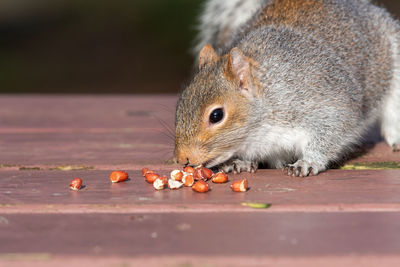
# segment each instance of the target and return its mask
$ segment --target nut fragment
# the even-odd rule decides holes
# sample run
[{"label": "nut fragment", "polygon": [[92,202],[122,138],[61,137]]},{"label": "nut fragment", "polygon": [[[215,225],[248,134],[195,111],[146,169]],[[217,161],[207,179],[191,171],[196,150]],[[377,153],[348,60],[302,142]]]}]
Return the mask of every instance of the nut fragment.
[{"label": "nut fragment", "polygon": [[196,182],[192,187],[193,190],[197,192],[203,193],[209,191],[209,187],[208,183],[202,180],[200,180]]},{"label": "nut fragment", "polygon": [[209,169],[201,166],[194,168],[194,173],[193,175],[195,180],[206,180],[210,179],[213,175],[213,174],[212,170]]},{"label": "nut fragment", "polygon": [[233,191],[238,192],[246,192],[248,189],[248,183],[247,179],[242,179],[244,180],[238,180],[232,183],[231,187]]},{"label": "nut fragment", "polygon": [[212,180],[212,182],[217,183],[226,183],[228,181],[228,177],[226,173],[222,171],[220,172],[219,172],[213,175]]},{"label": "nut fragment", "polygon": [[148,173],[155,173],[155,172],[147,168],[143,168],[142,171],[142,176],[144,176]]},{"label": "nut fragment", "polygon": [[164,189],[166,185],[168,182],[168,178],[165,176],[163,176],[158,178],[154,181],[153,185],[156,190],[160,190]]},{"label": "nut fragment", "polygon": [[193,176],[195,180],[202,180],[203,178],[203,173],[201,167],[196,167],[194,170]]},{"label": "nut fragment", "polygon": [[182,171],[178,170],[173,170],[170,175],[171,179],[175,180],[176,181],[181,181],[183,177],[184,173]]},{"label": "nut fragment", "polygon": [[114,171],[110,174],[110,178],[111,182],[115,183],[124,181],[128,179],[129,177],[128,178],[128,173],[127,173],[123,171]]},{"label": "nut fragment", "polygon": [[183,182],[185,186],[190,187],[194,184],[194,179],[192,174],[186,173],[185,173],[182,179],[182,183]]},{"label": "nut fragment", "polygon": [[81,188],[82,184],[82,179],[80,178],[75,178],[70,182],[69,186],[71,190],[77,191]]},{"label": "nut fragment", "polygon": [[153,184],[155,180],[160,177],[160,175],[156,173],[147,173],[145,176],[145,178],[147,182],[152,184],[152,182]]},{"label": "nut fragment", "polygon": [[213,171],[210,169],[203,167],[201,167],[203,178],[207,179],[206,180],[210,179],[213,175]]},{"label": "nut fragment", "polygon": [[174,181],[176,180],[169,179],[168,182],[168,187],[171,189],[178,189],[182,187],[183,185],[183,183],[179,181]]},{"label": "nut fragment", "polygon": [[186,166],[183,170],[184,172],[193,174],[194,172],[194,168],[190,166]]}]

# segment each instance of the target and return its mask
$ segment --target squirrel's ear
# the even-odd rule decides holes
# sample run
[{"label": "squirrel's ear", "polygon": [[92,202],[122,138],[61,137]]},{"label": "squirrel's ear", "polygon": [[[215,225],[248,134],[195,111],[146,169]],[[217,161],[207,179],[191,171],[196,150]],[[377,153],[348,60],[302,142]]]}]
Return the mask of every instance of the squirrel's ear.
[{"label": "squirrel's ear", "polygon": [[199,69],[206,65],[215,63],[218,59],[218,56],[213,48],[210,44],[206,44],[201,50],[199,54]]},{"label": "squirrel's ear", "polygon": [[242,51],[236,47],[230,50],[227,66],[228,77],[233,78],[234,81],[238,82],[240,89],[246,96],[250,97],[255,96],[256,90],[251,73],[251,68],[250,59],[244,55]]}]

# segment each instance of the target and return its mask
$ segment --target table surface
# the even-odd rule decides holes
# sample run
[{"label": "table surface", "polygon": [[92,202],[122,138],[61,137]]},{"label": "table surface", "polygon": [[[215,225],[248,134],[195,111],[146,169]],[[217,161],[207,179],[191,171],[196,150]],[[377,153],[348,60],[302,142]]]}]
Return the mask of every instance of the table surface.
[{"label": "table surface", "polygon": [[[145,264],[151,266],[377,266],[400,266],[400,153],[393,153],[373,130],[358,154],[345,163],[345,169],[331,169],[315,177],[301,178],[283,176],[281,170],[260,169],[254,174],[229,175],[230,182],[243,177],[249,180],[250,190],[245,193],[233,193],[228,184],[210,184],[212,190],[204,194],[194,192],[189,188],[157,191],[142,178],[140,168],[149,167],[164,175],[181,166],[172,164],[174,115],[176,95],[105,96],[49,95],[2,95],[0,102],[0,266],[31,266],[32,262],[44,266],[67,266],[74,265],[101,266],[135,266]],[[123,183],[111,184],[108,177],[111,170],[127,170],[131,179]],[[82,177],[85,187],[77,192],[68,189],[69,181],[75,177]],[[242,203],[270,203],[272,207],[257,210]]]}]

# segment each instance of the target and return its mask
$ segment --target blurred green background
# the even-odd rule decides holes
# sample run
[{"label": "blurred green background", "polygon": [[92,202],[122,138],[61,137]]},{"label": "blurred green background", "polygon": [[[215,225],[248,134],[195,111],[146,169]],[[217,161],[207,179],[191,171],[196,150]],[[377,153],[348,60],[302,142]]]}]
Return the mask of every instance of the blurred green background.
[{"label": "blurred green background", "polygon": [[[196,23],[203,1],[198,0],[0,0],[0,93],[177,93],[192,72],[193,58],[190,52],[196,30]],[[400,0],[383,0],[377,2],[388,8],[397,18],[400,14]]]}]

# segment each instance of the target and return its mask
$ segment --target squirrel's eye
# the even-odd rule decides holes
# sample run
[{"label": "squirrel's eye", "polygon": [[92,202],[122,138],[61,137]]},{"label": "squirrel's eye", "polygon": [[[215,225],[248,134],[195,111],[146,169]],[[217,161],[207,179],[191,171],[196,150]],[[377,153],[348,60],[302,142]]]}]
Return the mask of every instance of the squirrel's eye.
[{"label": "squirrel's eye", "polygon": [[213,124],[218,122],[222,120],[223,119],[224,113],[222,108],[216,108],[218,109],[214,109],[211,113],[209,119],[210,122],[213,123]]}]

